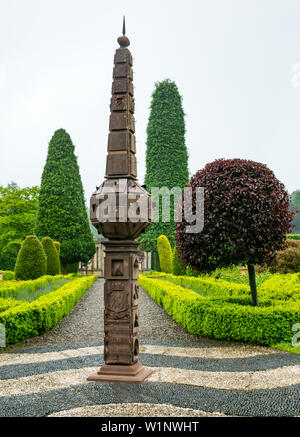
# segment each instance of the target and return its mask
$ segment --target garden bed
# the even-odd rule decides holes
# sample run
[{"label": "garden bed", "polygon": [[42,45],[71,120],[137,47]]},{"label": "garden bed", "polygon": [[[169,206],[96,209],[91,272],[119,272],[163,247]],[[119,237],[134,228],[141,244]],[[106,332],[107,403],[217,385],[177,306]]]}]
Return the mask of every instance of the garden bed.
[{"label": "garden bed", "polygon": [[[34,283],[27,286],[27,281],[22,281],[20,285],[14,289],[9,289],[5,291],[6,298],[11,298],[27,302],[31,302],[44,295],[56,290],[74,279],[73,277],[57,277],[46,277],[45,283],[39,284],[40,283],[35,284],[34,281],[29,281]],[[54,278],[56,280],[48,280]],[[0,288],[0,295],[2,298],[1,292]],[[34,287],[30,286],[34,284]]]},{"label": "garden bed", "polygon": [[265,345],[272,345],[282,342],[290,342],[295,333],[291,330],[293,325],[300,322],[300,279],[298,274],[275,275],[264,281],[258,289],[259,307],[252,307],[249,285],[239,284],[209,277],[197,277],[177,276],[155,273],[139,276],[139,283],[157,303],[164,306],[166,312],[191,333],[205,337],[246,342]]},{"label": "garden bed", "polygon": [[[5,326],[6,338],[6,344],[16,343],[27,338],[39,335],[48,331],[58,324],[63,317],[67,315],[97,278],[99,276],[78,276],[74,277],[70,275],[65,276],[60,275],[56,276],[45,276],[33,281],[2,281],[0,289],[0,323]],[[26,290],[27,296],[35,297],[35,300],[29,299],[25,300],[17,299],[20,295],[24,297],[24,290]],[[54,290],[49,289],[49,285],[54,286]],[[43,294],[39,298],[38,294],[39,292]],[[58,289],[55,285],[60,285]]]}]

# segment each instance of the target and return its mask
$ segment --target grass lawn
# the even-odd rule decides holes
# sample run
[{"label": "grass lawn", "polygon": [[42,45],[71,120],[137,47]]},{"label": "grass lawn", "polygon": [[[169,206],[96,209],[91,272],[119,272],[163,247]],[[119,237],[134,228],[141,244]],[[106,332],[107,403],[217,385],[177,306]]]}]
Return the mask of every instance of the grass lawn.
[{"label": "grass lawn", "polygon": [[299,346],[295,347],[290,343],[280,343],[278,344],[273,346],[273,348],[284,351],[297,354],[300,354],[300,343]]}]

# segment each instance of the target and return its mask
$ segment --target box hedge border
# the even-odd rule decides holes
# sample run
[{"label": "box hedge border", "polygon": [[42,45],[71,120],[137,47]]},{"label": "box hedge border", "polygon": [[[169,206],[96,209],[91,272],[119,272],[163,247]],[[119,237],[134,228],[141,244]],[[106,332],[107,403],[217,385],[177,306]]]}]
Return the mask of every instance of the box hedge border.
[{"label": "box hedge border", "polygon": [[146,275],[139,275],[139,283],[155,301],[164,307],[166,311],[172,318],[183,326],[191,333],[199,336],[224,340],[238,341],[264,345],[272,345],[282,342],[290,342],[293,335],[292,326],[300,321],[300,300],[281,301],[264,297],[260,299],[261,307],[252,307],[250,297],[246,296],[201,296],[196,292],[174,284],[168,281]]},{"label": "box hedge border", "polygon": [[[194,291],[198,291],[202,294],[200,295],[229,297],[232,296],[251,296],[250,288],[249,285],[227,281],[222,279],[217,279],[212,277],[204,276],[195,277],[191,276],[177,276],[172,274],[168,274],[160,272],[151,272],[149,276],[163,278],[175,284]],[[300,273],[296,273],[282,274],[278,273],[272,275],[270,278],[265,280],[258,288],[259,299],[264,298],[268,299],[283,300],[291,299],[296,300],[300,300]]]},{"label": "box hedge border", "polygon": [[287,238],[288,239],[300,240],[300,234],[289,234],[286,236]]},{"label": "box hedge border", "polygon": [[61,278],[72,278],[72,275],[65,275],[67,276],[59,275],[53,276],[49,275],[45,275],[35,280],[20,281],[12,280],[2,280],[0,283],[0,298],[5,298],[8,296],[13,297],[17,297],[19,290],[25,289],[31,292],[35,292],[39,288],[41,288],[51,283],[56,281]]},{"label": "box hedge border", "polygon": [[[0,323],[5,326],[6,336],[6,344],[12,344],[34,336],[40,335],[48,331],[57,325],[63,317],[67,315],[97,278],[97,275],[77,277],[56,290],[38,298],[32,302],[23,302],[16,305],[14,299],[1,299],[0,304],[5,305],[5,300],[9,301],[9,308],[0,313]],[[38,282],[47,281],[48,277],[43,277],[33,281],[25,281],[28,282]],[[55,276],[54,279],[63,276]]]},{"label": "box hedge border", "polygon": [[6,270],[8,271],[3,271],[2,274],[2,279],[3,281],[14,280],[14,272],[12,271]]}]

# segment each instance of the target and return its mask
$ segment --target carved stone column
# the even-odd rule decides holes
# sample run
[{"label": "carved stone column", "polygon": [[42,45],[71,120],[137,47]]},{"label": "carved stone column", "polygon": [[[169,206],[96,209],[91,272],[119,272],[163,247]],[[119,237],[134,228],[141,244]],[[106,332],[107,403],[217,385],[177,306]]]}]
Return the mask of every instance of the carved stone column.
[{"label": "carved stone column", "polygon": [[92,223],[106,239],[103,243],[105,247],[105,256],[104,275],[105,279],[104,292],[105,309],[104,318],[104,357],[105,363],[96,375],[91,375],[87,380],[94,381],[127,382],[141,382],[153,372],[145,367],[139,362],[139,316],[138,307],[139,287],[137,282],[139,271],[138,255],[139,256],[138,244],[135,240],[147,227],[151,222],[151,199],[149,194],[136,180],[135,136],[132,58],[129,48],[129,40],[125,35],[125,22],[123,22],[123,36],[118,38],[120,46],[116,51],[114,62],[110,122],[109,126],[108,149],[105,180],[92,196],[90,204],[90,214]]}]

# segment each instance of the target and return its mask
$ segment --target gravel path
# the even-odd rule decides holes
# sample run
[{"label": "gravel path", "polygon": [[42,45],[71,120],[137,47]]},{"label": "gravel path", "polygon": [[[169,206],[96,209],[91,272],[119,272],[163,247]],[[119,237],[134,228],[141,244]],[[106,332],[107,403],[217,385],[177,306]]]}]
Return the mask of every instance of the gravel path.
[{"label": "gravel path", "polygon": [[[99,278],[92,286],[76,306],[72,310],[67,317],[62,320],[58,325],[49,332],[41,336],[28,339],[15,345],[10,346],[11,349],[33,346],[42,346],[58,344],[64,344],[76,342],[95,341],[102,341],[104,337],[103,315],[104,309],[103,284],[104,280]],[[140,320],[140,339],[142,344],[144,340],[154,340],[169,342],[197,343],[199,345],[220,345],[228,346],[228,342],[221,342],[202,338],[198,338],[191,334],[184,328],[167,315],[164,309],[151,299],[151,297],[143,290],[141,290],[139,302]]]},{"label": "gravel path", "polygon": [[54,329],[42,336],[29,339],[1,350],[0,357],[0,416],[148,416],[188,416],[193,417],[226,415],[235,416],[296,416],[300,414],[300,372],[299,355],[282,352],[263,347],[201,338],[188,333],[186,329],[174,322],[159,305],[154,302],[143,289],[140,293],[140,359],[143,364],[154,369],[154,373],[141,385],[103,384],[86,381],[87,376],[95,372],[103,362],[103,279],[98,279],[72,311]]},{"label": "gravel path", "polygon": [[[104,337],[103,315],[104,309],[104,292],[103,288],[104,280],[99,278],[92,286],[68,315],[54,328],[49,332],[38,337],[34,337],[10,346],[5,349],[19,349],[25,347],[42,346],[85,342],[102,341]],[[140,323],[140,343],[142,344],[146,341],[156,341],[173,344],[174,343],[190,344],[199,347],[223,347],[227,348],[230,346],[236,348],[238,344],[229,342],[198,337],[189,333],[187,330],[177,323],[165,312],[164,308],[159,305],[140,287],[139,308],[140,315],[139,319]],[[239,344],[239,347],[246,349],[271,351],[267,348]]]}]

